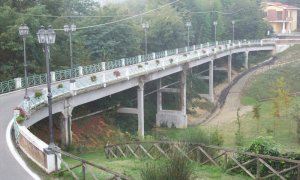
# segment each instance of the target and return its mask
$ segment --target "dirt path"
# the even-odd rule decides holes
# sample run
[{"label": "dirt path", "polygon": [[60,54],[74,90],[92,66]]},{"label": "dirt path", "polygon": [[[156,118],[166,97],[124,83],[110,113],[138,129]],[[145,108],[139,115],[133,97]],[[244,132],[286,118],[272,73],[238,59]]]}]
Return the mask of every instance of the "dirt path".
[{"label": "dirt path", "polygon": [[215,126],[226,122],[230,122],[236,120],[237,109],[240,108],[240,114],[241,116],[247,113],[252,111],[252,107],[250,106],[244,106],[240,104],[240,101],[241,93],[248,80],[253,74],[255,72],[249,72],[238,81],[230,90],[227,96],[224,106],[206,122],[203,124],[204,126],[211,125]]}]

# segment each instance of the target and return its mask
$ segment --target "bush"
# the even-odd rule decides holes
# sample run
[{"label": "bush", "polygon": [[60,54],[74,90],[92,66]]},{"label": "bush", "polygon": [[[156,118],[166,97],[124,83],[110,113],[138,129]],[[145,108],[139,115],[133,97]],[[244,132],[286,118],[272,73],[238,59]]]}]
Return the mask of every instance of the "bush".
[{"label": "bush", "polygon": [[155,61],[158,66],[160,63],[160,62],[161,61],[157,60]]},{"label": "bush", "polygon": [[96,82],[97,78],[95,75],[91,76],[90,78],[92,82]]},{"label": "bush", "polygon": [[39,98],[43,95],[42,91],[36,91],[34,95],[35,98]]},{"label": "bush", "polygon": [[174,153],[170,155],[170,159],[163,163],[148,164],[142,169],[141,174],[141,179],[146,180],[178,180],[176,179],[184,180],[188,180],[191,178],[192,172],[192,168],[190,163],[188,159],[182,155],[178,153]]},{"label": "bush", "polygon": [[59,88],[57,89],[63,88],[63,84],[58,84],[57,88]]},{"label": "bush", "polygon": [[21,123],[26,119],[20,115],[16,118],[16,122],[20,124]]},{"label": "bush", "polygon": [[263,137],[260,136],[253,141],[248,149],[246,149],[246,152],[252,152],[252,153],[268,155],[273,156],[278,156],[280,155],[279,150],[278,151],[279,146],[273,139],[271,136]]},{"label": "bush", "polygon": [[136,66],[139,68],[143,68],[143,65],[139,64]]},{"label": "bush", "polygon": [[16,107],[15,110],[19,110],[19,114],[20,112],[19,116],[22,116],[24,119],[27,115],[27,114],[25,110],[20,107]]},{"label": "bush", "polygon": [[170,64],[172,64],[174,60],[172,58],[170,59],[169,60]]}]

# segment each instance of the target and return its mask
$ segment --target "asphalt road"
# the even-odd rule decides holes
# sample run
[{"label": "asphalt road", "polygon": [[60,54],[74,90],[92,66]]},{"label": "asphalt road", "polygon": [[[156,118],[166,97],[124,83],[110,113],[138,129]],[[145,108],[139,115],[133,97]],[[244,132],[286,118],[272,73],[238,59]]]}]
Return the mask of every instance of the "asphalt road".
[{"label": "asphalt road", "polygon": [[11,153],[7,144],[6,137],[6,131],[7,127],[13,116],[13,109],[20,103],[23,98],[24,94],[24,91],[18,91],[10,94],[2,95],[0,97],[0,149],[1,153],[0,154],[0,179],[3,180],[32,180],[33,178],[19,163]]}]

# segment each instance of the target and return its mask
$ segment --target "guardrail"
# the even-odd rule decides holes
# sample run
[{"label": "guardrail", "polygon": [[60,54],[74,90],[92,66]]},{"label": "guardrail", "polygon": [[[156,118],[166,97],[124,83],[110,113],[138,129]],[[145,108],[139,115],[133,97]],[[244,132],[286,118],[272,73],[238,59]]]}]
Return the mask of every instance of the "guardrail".
[{"label": "guardrail", "polygon": [[[186,53],[204,48],[214,47],[214,45],[219,46],[227,45],[232,43],[233,46],[239,46],[247,44],[249,45],[258,44],[273,43],[274,45],[275,40],[253,40],[247,41],[245,40],[241,41],[237,40],[233,42],[229,41],[223,41],[215,43],[208,43],[197,45],[193,45],[193,46],[170,50],[163,51],[155,53],[151,53],[146,55],[141,55],[134,57],[111,61],[94,64],[86,66],[80,66],[76,68],[72,69],[61,70],[53,72],[51,72],[51,76],[52,82],[65,80],[73,77],[77,77],[90,74],[96,73],[101,71],[114,69],[143,62],[175,55],[178,54]],[[2,94],[21,89],[25,87],[25,78],[23,77],[21,78],[17,78],[10,80],[0,82],[0,94]],[[47,78],[47,74],[36,74],[27,77],[28,83],[28,87],[32,87],[40,85],[46,84]]]}]

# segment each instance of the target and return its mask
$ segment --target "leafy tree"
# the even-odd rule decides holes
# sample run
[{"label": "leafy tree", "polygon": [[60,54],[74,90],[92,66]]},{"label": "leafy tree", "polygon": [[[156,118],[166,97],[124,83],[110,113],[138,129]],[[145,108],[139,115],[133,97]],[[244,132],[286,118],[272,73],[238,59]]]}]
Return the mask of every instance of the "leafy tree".
[{"label": "leafy tree", "polygon": [[260,125],[259,127],[260,121],[259,123],[260,117],[261,104],[259,103],[257,103],[253,108],[252,113],[253,111],[253,118],[257,120],[257,133],[259,136],[260,129]]}]

